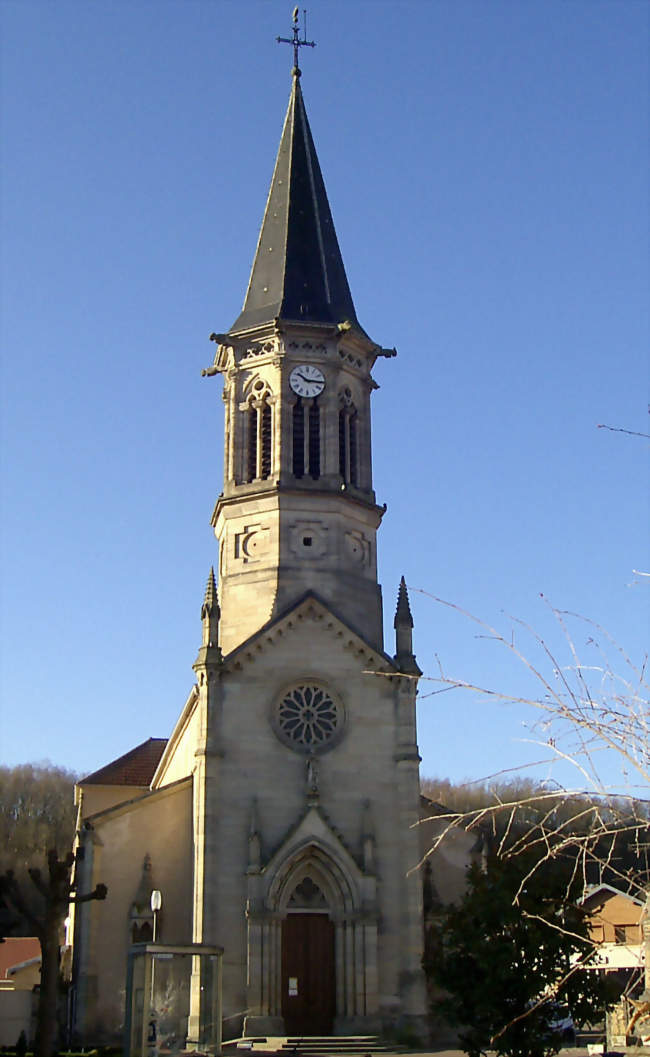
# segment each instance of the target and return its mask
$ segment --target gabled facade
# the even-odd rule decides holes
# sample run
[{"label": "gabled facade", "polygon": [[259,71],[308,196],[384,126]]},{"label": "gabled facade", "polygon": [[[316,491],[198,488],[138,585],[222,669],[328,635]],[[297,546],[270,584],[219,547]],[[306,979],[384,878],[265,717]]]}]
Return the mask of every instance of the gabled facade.
[{"label": "gabled facade", "polygon": [[595,954],[590,960],[588,968],[608,971],[627,970],[643,971],[645,964],[645,949],[643,939],[643,920],[645,916],[645,906],[643,901],[608,884],[602,884],[591,887],[582,901],[582,905],[590,914],[590,936],[595,946]]},{"label": "gabled facade", "polygon": [[[116,1036],[124,997],[124,970],[129,944],[148,933],[147,893],[156,888],[163,898],[158,937],[166,943],[202,943],[223,946],[224,1036],[370,1032],[408,1026],[425,1035],[426,999],[421,963],[423,944],[419,767],[415,715],[418,669],[412,647],[412,621],[405,584],[399,588],[393,656],[384,652],[381,590],[377,581],[376,534],[385,508],[377,505],[372,482],[370,397],[376,385],[371,372],[379,356],[395,355],[372,341],[357,319],[304,106],[298,70],[294,68],[290,101],[243,310],[227,333],[212,335],[218,347],[211,373],[223,375],[225,415],[224,485],[211,519],[218,542],[218,578],[211,570],[201,611],[202,640],[194,666],[196,680],[169,740],[143,746],[80,784],[80,882],[89,891],[99,879],[109,886],[108,901],[79,907],[74,928],[75,1029],[81,1042]],[[195,1043],[190,1022],[184,1045]]]}]

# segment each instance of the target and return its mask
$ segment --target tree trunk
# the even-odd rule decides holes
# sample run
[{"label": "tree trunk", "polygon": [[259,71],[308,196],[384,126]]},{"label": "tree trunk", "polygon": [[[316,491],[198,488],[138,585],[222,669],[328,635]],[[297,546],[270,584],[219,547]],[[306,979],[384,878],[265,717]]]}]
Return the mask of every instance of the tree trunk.
[{"label": "tree trunk", "polygon": [[48,913],[46,918],[45,927],[41,939],[41,953],[42,957],[40,995],[39,1000],[35,1057],[52,1057],[58,1048],[58,1004],[59,982],[59,923],[56,914]]}]

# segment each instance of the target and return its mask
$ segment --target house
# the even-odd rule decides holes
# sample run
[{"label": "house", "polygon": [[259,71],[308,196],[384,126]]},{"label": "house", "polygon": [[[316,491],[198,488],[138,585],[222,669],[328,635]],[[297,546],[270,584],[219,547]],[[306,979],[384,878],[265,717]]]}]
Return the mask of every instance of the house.
[{"label": "house", "polygon": [[35,1023],[35,989],[40,983],[40,972],[41,956],[39,939],[35,937],[7,937],[0,945],[0,1046],[14,1046],[23,1030],[28,1041],[33,1038]]},{"label": "house", "polygon": [[582,905],[591,915],[589,927],[591,938],[596,946],[594,957],[589,962],[588,968],[620,973],[622,978],[630,978],[635,974],[642,978],[645,965],[645,952],[643,936],[644,901],[607,884],[597,884],[588,890],[582,901]]}]

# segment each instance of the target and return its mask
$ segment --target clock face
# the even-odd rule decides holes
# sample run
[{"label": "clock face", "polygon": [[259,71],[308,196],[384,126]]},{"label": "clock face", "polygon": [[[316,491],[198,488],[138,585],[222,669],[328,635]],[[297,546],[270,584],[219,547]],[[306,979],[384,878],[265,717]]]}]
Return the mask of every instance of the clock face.
[{"label": "clock face", "polygon": [[313,398],[317,397],[325,389],[325,379],[323,374],[320,369],[312,365],[306,364],[295,367],[291,372],[289,378],[291,389],[298,395],[302,397]]}]

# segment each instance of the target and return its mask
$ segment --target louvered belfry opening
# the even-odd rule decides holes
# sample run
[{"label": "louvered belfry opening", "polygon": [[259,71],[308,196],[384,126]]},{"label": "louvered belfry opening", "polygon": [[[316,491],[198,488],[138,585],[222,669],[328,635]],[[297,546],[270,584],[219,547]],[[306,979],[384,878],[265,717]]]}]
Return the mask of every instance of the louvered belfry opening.
[{"label": "louvered belfry opening", "polygon": [[272,462],[272,411],[268,402],[265,399],[261,408],[261,455],[260,478],[267,479],[271,476]]},{"label": "louvered belfry opening", "polygon": [[339,412],[339,472],[344,482],[346,481],[347,471],[347,447],[346,438],[347,434],[346,417],[346,413],[345,408],[341,408]]},{"label": "louvered belfry opening", "polygon": [[357,413],[353,404],[346,404],[339,410],[339,471],[344,484],[358,485],[358,446]]},{"label": "louvered belfry opening", "polygon": [[355,408],[351,408],[348,420],[349,442],[349,483],[356,487],[358,482],[357,479],[357,468],[358,464],[357,451],[357,416]]},{"label": "louvered belfry opening", "polygon": [[272,407],[269,401],[269,394],[265,392],[262,397],[251,401],[244,411],[244,480],[247,484],[259,479],[267,479],[271,476],[273,467],[273,416]]},{"label": "louvered belfry opening", "polygon": [[293,409],[293,428],[292,432],[293,440],[293,473],[296,478],[303,478],[305,467],[304,452],[304,438],[305,434],[304,423],[304,408],[301,397],[298,397]]},{"label": "louvered belfry opening", "polygon": [[320,411],[317,399],[314,399],[309,410],[309,473],[313,480],[319,479],[320,473]]},{"label": "louvered belfry opening", "polygon": [[250,406],[246,414],[247,438],[247,455],[246,482],[252,482],[255,478],[257,474],[257,408]]}]

